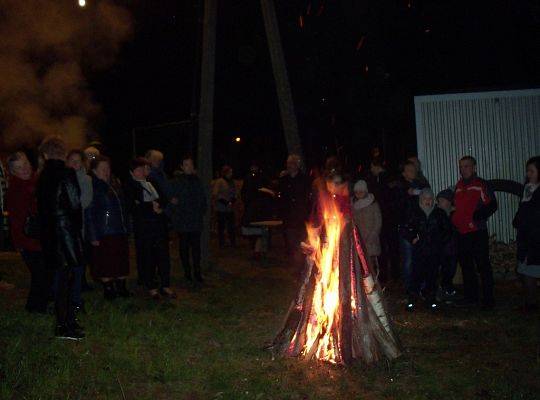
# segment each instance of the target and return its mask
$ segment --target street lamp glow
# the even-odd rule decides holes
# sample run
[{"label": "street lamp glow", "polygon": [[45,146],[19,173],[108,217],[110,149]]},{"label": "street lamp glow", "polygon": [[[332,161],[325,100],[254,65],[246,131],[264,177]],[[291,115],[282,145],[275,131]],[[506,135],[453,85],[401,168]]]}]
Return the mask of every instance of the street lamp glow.
[{"label": "street lamp glow", "polygon": [[86,0],[78,0],[78,5],[81,7],[85,7],[86,5]]},{"label": "street lamp glow", "polygon": [[239,137],[235,137],[234,140],[236,143],[240,143],[241,142],[241,138]]}]

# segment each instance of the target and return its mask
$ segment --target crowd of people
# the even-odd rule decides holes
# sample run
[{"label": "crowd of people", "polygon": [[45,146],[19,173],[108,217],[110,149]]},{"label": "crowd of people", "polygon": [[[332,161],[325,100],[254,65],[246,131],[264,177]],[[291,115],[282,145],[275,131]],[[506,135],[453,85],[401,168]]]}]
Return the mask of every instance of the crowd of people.
[{"label": "crowd of people", "polygon": [[[231,166],[223,165],[219,178],[214,181],[208,197],[191,157],[184,157],[178,169],[171,178],[164,171],[164,155],[156,149],[130,161],[128,177],[122,183],[111,171],[111,160],[94,147],[69,150],[61,137],[45,138],[38,150],[40,162],[35,170],[24,152],[14,152],[7,160],[10,177],[6,200],[13,246],[19,251],[30,272],[31,279],[26,308],[29,312],[45,313],[53,299],[56,318],[55,335],[60,338],[81,339],[85,334],[76,317],[84,308],[81,292],[86,285],[86,270],[102,287],[105,300],[132,296],[127,280],[131,270],[129,236],[133,235],[138,285],[143,286],[151,299],[176,298],[171,282],[170,238],[173,231],[178,241],[179,254],[186,281],[196,284],[205,282],[201,271],[201,238],[205,215],[211,207],[215,213],[219,247],[236,246],[238,225],[242,235],[251,241],[254,260],[260,260],[270,247],[270,227],[280,225],[291,270],[300,272],[305,259],[300,244],[306,240],[306,222],[315,220],[319,197],[329,192],[357,229],[364,245],[368,261],[382,284],[392,280],[401,282],[407,295],[406,310],[413,311],[423,303],[430,309],[437,309],[442,300],[460,306],[480,305],[486,310],[495,306],[493,273],[490,261],[487,221],[497,209],[497,200],[489,183],[478,176],[476,161],[471,155],[459,159],[460,180],[435,196],[416,156],[405,160],[398,174],[390,174],[380,153],[374,156],[365,172],[358,170],[353,180],[335,156],[328,159],[321,173],[306,173],[300,156],[292,154],[287,158],[285,170],[272,180],[254,161],[240,187],[235,183]],[[519,271],[527,289],[526,304],[527,310],[536,310],[537,280],[540,276],[540,197],[539,182],[540,156],[526,162],[527,183],[514,222],[517,233]],[[463,296],[459,298],[453,283],[459,262],[463,277]],[[239,201],[243,205],[241,219],[236,218]]]}]

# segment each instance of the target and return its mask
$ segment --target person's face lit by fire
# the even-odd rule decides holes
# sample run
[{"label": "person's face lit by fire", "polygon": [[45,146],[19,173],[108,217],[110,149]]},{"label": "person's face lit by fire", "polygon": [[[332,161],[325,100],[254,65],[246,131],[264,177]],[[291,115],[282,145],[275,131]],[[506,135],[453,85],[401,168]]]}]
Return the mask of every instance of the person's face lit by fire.
[{"label": "person's face lit by fire", "polygon": [[162,152],[154,150],[151,154],[149,158],[150,163],[152,168],[157,169],[161,168],[163,164],[164,156]]},{"label": "person's face lit by fire", "polygon": [[369,194],[365,191],[358,190],[354,191],[355,197],[355,198],[359,200],[364,198]]},{"label": "person's face lit by fire", "polygon": [[463,179],[469,179],[475,175],[476,173],[476,166],[474,162],[469,159],[459,160],[459,167],[460,175],[461,175]]},{"label": "person's face lit by fire", "polygon": [[404,166],[403,175],[407,181],[412,181],[416,179],[417,177],[417,170],[415,166],[411,164],[408,164]]},{"label": "person's face lit by fire", "polygon": [[79,171],[83,166],[81,155],[77,153],[74,153],[70,155],[66,161],[67,168],[71,168],[77,171]]},{"label": "person's face lit by fire", "polygon": [[437,200],[438,207],[448,212],[450,211],[452,207],[452,203],[448,199],[441,197],[440,196]]},{"label": "person's face lit by fire", "polygon": [[431,196],[421,196],[420,201],[421,205],[425,208],[432,208],[434,205],[434,198]]},{"label": "person's face lit by fire", "polygon": [[93,171],[97,178],[106,182],[110,182],[111,173],[111,169],[108,161],[102,161],[97,164],[97,165]]},{"label": "person's face lit by fire", "polygon": [[195,171],[194,164],[192,159],[186,159],[182,161],[182,169],[183,173],[187,175],[191,175],[195,173]]},{"label": "person's face lit by fire", "polygon": [[530,183],[534,184],[538,184],[539,182],[539,172],[536,166],[532,163],[527,166],[527,181]]},{"label": "person's face lit by fire", "polygon": [[25,180],[29,180],[32,176],[32,168],[30,162],[26,156],[21,156],[18,160],[13,162],[11,169],[12,174],[20,179]]},{"label": "person's face lit by fire", "polygon": [[327,189],[329,193],[335,196],[338,195],[347,195],[347,186],[343,180],[341,176],[337,175],[326,181],[326,183]]},{"label": "person's face lit by fire", "polygon": [[143,165],[133,169],[132,174],[135,179],[140,180],[146,180],[146,179],[150,173],[150,167],[147,165]]}]

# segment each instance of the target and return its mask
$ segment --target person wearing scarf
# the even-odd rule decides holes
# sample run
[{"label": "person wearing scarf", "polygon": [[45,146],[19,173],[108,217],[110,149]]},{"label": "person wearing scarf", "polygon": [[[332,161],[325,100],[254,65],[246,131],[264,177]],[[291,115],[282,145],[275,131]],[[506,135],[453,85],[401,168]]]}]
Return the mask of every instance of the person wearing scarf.
[{"label": "person wearing scarf", "polygon": [[537,295],[537,283],[540,276],[540,179],[539,175],[540,171],[540,156],[536,156],[528,160],[526,165],[527,173],[527,181],[525,185],[522,199],[512,225],[517,229],[517,251],[518,267],[517,272],[522,276],[526,291],[526,299],[524,307],[524,312],[535,312],[538,310]]},{"label": "person wearing scarf", "polygon": [[363,180],[358,180],[353,187],[354,194],[353,207],[353,220],[358,230],[366,248],[367,256],[373,270],[379,274],[379,269],[378,258],[381,254],[380,235],[382,224],[382,217],[380,208],[373,194],[368,192],[367,183]]},{"label": "person wearing scarf", "polygon": [[[150,170],[150,163],[144,158],[140,157],[132,160],[130,167],[131,178],[127,180],[125,188],[126,208],[133,219],[133,228],[135,240],[136,256],[139,278],[145,286],[151,298],[156,300],[160,299],[160,295],[170,298],[176,298],[175,292],[170,288],[170,266],[169,243],[166,216],[163,211],[168,201],[160,196],[157,189],[147,180]],[[159,286],[156,280],[156,272],[160,278]]]},{"label": "person wearing scarf", "polygon": [[435,206],[434,194],[431,189],[426,188],[421,191],[416,206],[411,209],[407,216],[407,224],[406,239],[413,245],[412,283],[406,310],[413,311],[419,299],[424,298],[427,308],[434,310],[438,308],[435,297],[437,284],[438,258],[451,233],[451,227],[449,219],[443,210]]}]

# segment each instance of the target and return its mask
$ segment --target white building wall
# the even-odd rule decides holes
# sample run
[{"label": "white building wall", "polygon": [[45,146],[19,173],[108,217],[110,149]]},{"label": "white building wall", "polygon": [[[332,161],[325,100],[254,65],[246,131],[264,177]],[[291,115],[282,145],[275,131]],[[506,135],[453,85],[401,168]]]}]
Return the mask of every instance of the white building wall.
[{"label": "white building wall", "polygon": [[[540,89],[436,95],[415,97],[415,106],[418,156],[422,162],[424,174],[429,179],[435,193],[456,183],[459,177],[458,160],[464,155],[471,155],[477,159],[479,176],[488,179],[508,179],[523,183],[525,176],[525,162],[532,156],[540,155]],[[508,242],[515,239],[515,232],[510,223],[517,209],[519,199],[512,195],[496,192],[500,210],[490,219],[489,226],[490,234],[495,234],[498,241]]]}]

